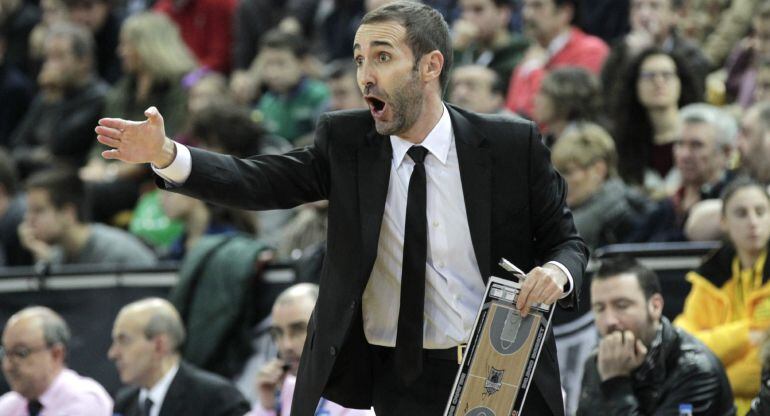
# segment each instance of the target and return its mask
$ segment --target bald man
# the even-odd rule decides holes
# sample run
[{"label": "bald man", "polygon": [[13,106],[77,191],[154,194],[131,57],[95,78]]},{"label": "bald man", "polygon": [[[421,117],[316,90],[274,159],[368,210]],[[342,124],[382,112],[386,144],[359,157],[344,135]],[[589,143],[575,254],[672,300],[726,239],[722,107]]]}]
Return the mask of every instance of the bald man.
[{"label": "bald man", "polygon": [[25,308],[12,316],[8,321],[2,335],[2,366],[4,375],[12,390],[0,397],[0,416],[54,416],[77,415],[112,416],[112,399],[102,386],[92,379],[79,376],[76,372],[66,367],[66,358],[70,332],[66,323],[58,314],[48,308],[38,306]]},{"label": "bald man", "polygon": [[115,362],[121,381],[128,385],[116,395],[115,413],[125,416],[241,416],[249,411],[249,405],[240,392],[228,381],[214,374],[203,371],[181,360],[180,350],[185,338],[185,330],[178,312],[168,301],[158,298],[149,298],[126,305],[119,313],[114,324],[112,335],[113,342],[107,356]]},{"label": "bald man", "polygon": [[[292,398],[301,356],[305,342],[308,324],[318,297],[318,285],[310,283],[301,283],[290,287],[282,292],[274,302],[271,315],[272,323],[270,330],[271,336],[278,349],[278,357],[264,366],[257,375],[256,387],[260,402],[249,416],[288,416],[291,410]],[[374,416],[371,410],[348,409],[322,398],[316,409],[315,416]]]}]

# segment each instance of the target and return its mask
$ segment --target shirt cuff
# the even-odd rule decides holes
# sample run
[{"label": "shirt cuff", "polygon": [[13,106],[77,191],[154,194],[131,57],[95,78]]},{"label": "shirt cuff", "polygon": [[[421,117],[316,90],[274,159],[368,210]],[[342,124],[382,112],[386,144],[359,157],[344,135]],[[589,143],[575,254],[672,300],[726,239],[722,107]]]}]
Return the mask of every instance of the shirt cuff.
[{"label": "shirt cuff", "polygon": [[174,186],[179,186],[185,183],[191,172],[191,155],[189,149],[180,143],[174,142],[176,149],[176,156],[170,165],[165,168],[160,169],[151,164],[153,171],[163,179]]},{"label": "shirt cuff", "polygon": [[556,261],[551,261],[546,264],[551,264],[557,267],[567,276],[568,280],[567,286],[563,294],[559,299],[564,299],[570,295],[574,287],[573,278],[571,274],[567,268],[562,264]]}]

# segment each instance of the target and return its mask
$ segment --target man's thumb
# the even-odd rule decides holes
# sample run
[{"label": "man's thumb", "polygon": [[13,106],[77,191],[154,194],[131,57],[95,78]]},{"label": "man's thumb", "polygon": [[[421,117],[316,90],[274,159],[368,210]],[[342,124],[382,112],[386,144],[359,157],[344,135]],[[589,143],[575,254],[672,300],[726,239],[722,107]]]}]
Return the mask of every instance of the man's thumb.
[{"label": "man's thumb", "polygon": [[155,124],[159,124],[163,122],[162,116],[161,115],[158,110],[155,106],[150,106],[144,113],[145,115],[151,123]]}]

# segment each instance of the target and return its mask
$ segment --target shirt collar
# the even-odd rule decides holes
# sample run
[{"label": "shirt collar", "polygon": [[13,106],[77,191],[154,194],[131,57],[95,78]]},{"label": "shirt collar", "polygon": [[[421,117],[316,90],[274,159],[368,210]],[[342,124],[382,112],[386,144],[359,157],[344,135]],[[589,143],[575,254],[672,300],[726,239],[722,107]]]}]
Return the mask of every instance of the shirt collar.
[{"label": "shirt collar", "polygon": [[43,408],[51,409],[54,404],[53,400],[59,387],[59,385],[65,383],[65,372],[71,371],[65,368],[64,367],[54,379],[46,390],[37,400],[42,404]]},{"label": "shirt collar", "polygon": [[140,391],[139,400],[140,406],[143,406],[145,399],[149,397],[152,401],[154,407],[162,403],[169,388],[179,368],[179,363],[177,363],[150,389],[142,388]]},{"label": "shirt collar", "polygon": [[[439,121],[419,145],[424,147],[436,158],[443,164],[446,164],[447,159],[453,137],[453,133],[451,121],[448,110],[444,104],[442,104],[443,112]],[[400,166],[407,152],[413,145],[415,144],[392,134],[390,137],[393,151],[393,159],[396,166]]]},{"label": "shirt collar", "polygon": [[552,57],[559,53],[568,43],[572,35],[572,28],[564,32],[553,39],[549,44],[547,49],[549,57]]}]

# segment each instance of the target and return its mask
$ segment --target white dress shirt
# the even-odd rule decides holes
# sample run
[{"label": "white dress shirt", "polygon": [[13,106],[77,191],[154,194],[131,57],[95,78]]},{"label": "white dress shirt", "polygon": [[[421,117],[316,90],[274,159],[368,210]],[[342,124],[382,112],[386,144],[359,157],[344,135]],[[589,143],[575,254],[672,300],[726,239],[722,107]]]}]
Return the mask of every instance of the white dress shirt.
[{"label": "white dress shirt", "polygon": [[138,397],[139,403],[139,408],[143,410],[145,401],[148,397],[152,400],[153,404],[150,411],[149,416],[158,416],[163,404],[165,397],[170,386],[179,369],[179,365],[178,363],[173,367],[150,389],[142,388]]},{"label": "white dress shirt", "polygon": [[[468,341],[485,289],[473,248],[466,212],[454,135],[448,110],[444,105],[442,117],[421,144],[429,151],[425,159],[428,232],[424,318],[424,349],[449,348]],[[376,260],[363,295],[362,305],[365,336],[370,344],[395,347],[399,307],[405,219],[408,186],[414,163],[406,154],[412,143],[395,136],[390,136],[393,154],[391,162],[390,179],[380,233]],[[191,161],[189,149],[177,143],[177,158],[165,169],[152,169],[167,181],[176,184],[183,184],[191,172]],[[569,282],[563,298],[570,293],[573,287],[571,273],[559,262],[549,262],[564,272]]]}]

